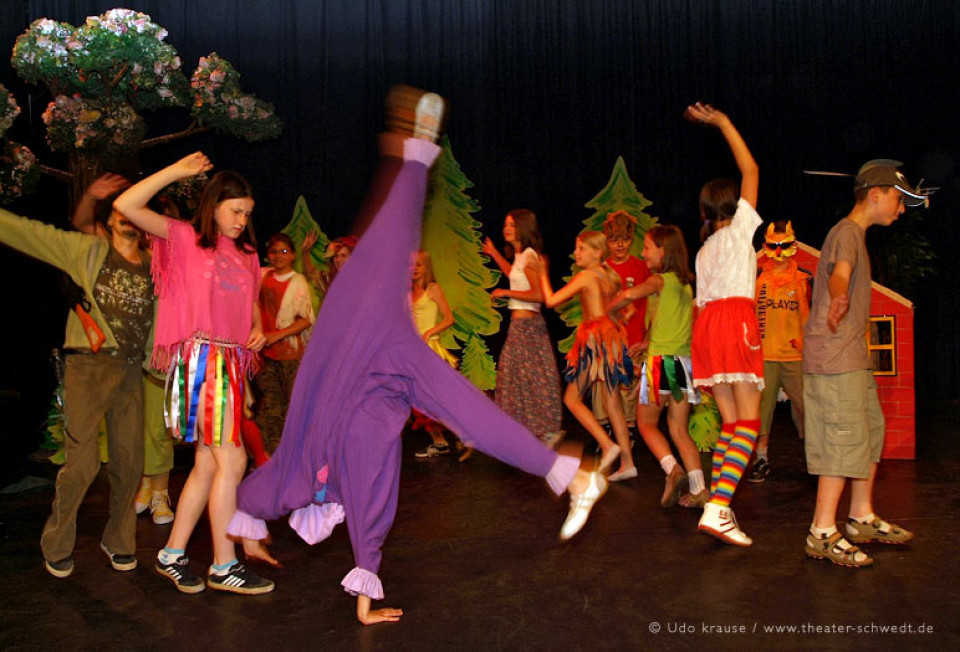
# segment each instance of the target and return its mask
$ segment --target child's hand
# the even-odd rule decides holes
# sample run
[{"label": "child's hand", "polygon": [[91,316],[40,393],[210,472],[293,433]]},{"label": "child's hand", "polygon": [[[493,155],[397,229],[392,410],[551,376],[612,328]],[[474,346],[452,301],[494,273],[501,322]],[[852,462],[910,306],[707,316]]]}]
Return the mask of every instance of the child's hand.
[{"label": "child's hand", "polygon": [[691,122],[704,125],[720,126],[727,118],[726,114],[716,109],[710,105],[699,102],[688,106],[683,115],[684,118]]},{"label": "child's hand", "polygon": [[100,201],[121,190],[125,189],[131,185],[130,181],[120,175],[111,173],[105,173],[92,182],[86,189],[85,194],[95,200]]},{"label": "child's hand", "polygon": [[836,332],[840,322],[848,311],[850,299],[848,294],[845,293],[832,298],[830,304],[828,312],[827,321],[828,326],[832,332]]},{"label": "child's hand", "polygon": [[264,334],[265,342],[264,346],[268,347],[283,339],[283,335],[278,331],[273,331]]},{"label": "child's hand", "polygon": [[546,269],[545,265],[542,258],[538,257],[531,257],[526,266],[530,269],[535,273],[539,275],[544,273]]},{"label": "child's hand", "polygon": [[258,352],[265,346],[267,340],[261,328],[254,326],[251,330],[247,341],[245,347],[253,351]]},{"label": "child's hand", "polygon": [[384,622],[397,622],[403,614],[402,609],[391,608],[387,608],[375,610],[370,610],[370,605],[371,601],[369,597],[364,595],[358,595],[357,612],[358,620],[365,625],[369,625]]},{"label": "child's hand", "polygon": [[481,247],[481,252],[493,258],[497,252],[495,247],[491,239],[488,236],[484,241]]},{"label": "child's hand", "polygon": [[492,299],[496,300],[501,299],[509,299],[509,290],[502,288],[498,288],[493,290],[491,294]]},{"label": "child's hand", "polygon": [[628,354],[633,361],[637,363],[645,350],[648,346],[643,342],[638,342],[628,347]]},{"label": "child's hand", "polygon": [[309,231],[304,238],[303,242],[301,244],[301,250],[306,251],[312,248],[317,241],[318,235],[316,231]]},{"label": "child's hand", "polygon": [[172,165],[171,168],[174,168],[180,178],[186,178],[199,175],[212,169],[213,165],[204,153],[198,151],[185,157]]}]

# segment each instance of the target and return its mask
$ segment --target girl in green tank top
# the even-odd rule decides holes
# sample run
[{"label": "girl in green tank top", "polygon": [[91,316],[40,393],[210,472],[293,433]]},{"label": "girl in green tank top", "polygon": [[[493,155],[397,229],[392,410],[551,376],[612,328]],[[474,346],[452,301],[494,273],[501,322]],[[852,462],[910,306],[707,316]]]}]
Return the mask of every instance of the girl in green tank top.
[{"label": "girl in green tank top", "polygon": [[[649,343],[642,371],[640,399],[638,409],[638,428],[647,446],[658,460],[666,476],[661,502],[662,507],[671,507],[679,502],[685,507],[702,507],[709,499],[709,492],[706,488],[699,453],[688,432],[690,404],[699,400],[691,381],[690,362],[690,346],[692,331],[693,297],[687,251],[682,232],[675,226],[658,225],[648,230],[644,239],[643,257],[653,275],[641,284],[620,292],[608,307],[608,311],[617,309],[641,298],[648,297],[647,319]],[[671,451],[670,444],[657,426],[664,404],[668,409],[667,418],[670,436],[683,462],[679,464]],[[681,497],[686,485],[690,489]]]}]

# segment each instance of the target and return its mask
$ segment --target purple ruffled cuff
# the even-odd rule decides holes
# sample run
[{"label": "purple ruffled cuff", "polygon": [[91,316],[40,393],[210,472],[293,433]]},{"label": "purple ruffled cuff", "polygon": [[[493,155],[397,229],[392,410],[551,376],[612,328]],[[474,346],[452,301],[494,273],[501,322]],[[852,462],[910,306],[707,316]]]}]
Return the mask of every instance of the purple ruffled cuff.
[{"label": "purple ruffled cuff", "polygon": [[546,480],[551,490],[558,496],[564,492],[572,481],[578,470],[580,465],[580,460],[575,457],[563,455],[558,455],[556,460],[547,475]]},{"label": "purple ruffled cuff", "polygon": [[356,567],[344,577],[341,583],[345,590],[352,595],[365,595],[372,599],[381,600],[383,597],[382,583],[377,575],[369,571]]},{"label": "purple ruffled cuff", "polygon": [[255,540],[261,540],[266,539],[269,535],[265,521],[260,519],[256,519],[250,515],[240,510],[236,510],[227,527],[228,534],[246,539]]},{"label": "purple ruffled cuff", "polygon": [[294,510],[289,519],[289,524],[303,540],[312,545],[329,537],[336,525],[344,521],[344,509],[339,503],[325,503],[321,505],[312,503],[306,507]]},{"label": "purple ruffled cuff", "polygon": [[432,164],[441,150],[439,146],[428,140],[416,138],[408,138],[404,143],[404,152],[403,156],[405,161],[413,161],[418,162],[429,168]]}]

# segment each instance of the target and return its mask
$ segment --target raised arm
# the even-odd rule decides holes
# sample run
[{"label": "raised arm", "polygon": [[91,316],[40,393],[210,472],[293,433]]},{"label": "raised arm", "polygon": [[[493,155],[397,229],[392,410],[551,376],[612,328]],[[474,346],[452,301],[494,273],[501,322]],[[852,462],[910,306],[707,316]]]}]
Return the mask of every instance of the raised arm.
[{"label": "raised arm", "polygon": [[487,236],[481,248],[482,253],[486,254],[491,257],[505,276],[509,276],[512,268],[511,263],[504,258],[504,257],[494,245],[491,239]]},{"label": "raised arm", "polygon": [[606,308],[607,312],[611,313],[631,304],[636,300],[641,299],[660,292],[663,287],[663,278],[658,274],[654,274],[639,285],[620,291],[608,304]]},{"label": "raised arm", "polygon": [[182,179],[198,175],[209,170],[213,167],[208,158],[201,152],[196,152],[144,179],[127,190],[114,201],[114,208],[146,232],[161,238],[167,238],[167,224],[168,218],[150,209],[147,204],[152,197],[165,187]]},{"label": "raised arm", "polygon": [[71,219],[71,225],[78,231],[92,235],[107,237],[108,233],[106,229],[95,221],[96,207],[99,202],[130,185],[129,181],[120,175],[109,173],[105,173],[92,182],[86,189],[78,202]]},{"label": "raised arm", "polygon": [[692,122],[713,126],[719,129],[727,141],[741,174],[741,197],[749,203],[752,207],[756,208],[758,194],[759,174],[758,166],[744,140],[727,115],[708,104],[698,103],[687,107],[683,117]]}]

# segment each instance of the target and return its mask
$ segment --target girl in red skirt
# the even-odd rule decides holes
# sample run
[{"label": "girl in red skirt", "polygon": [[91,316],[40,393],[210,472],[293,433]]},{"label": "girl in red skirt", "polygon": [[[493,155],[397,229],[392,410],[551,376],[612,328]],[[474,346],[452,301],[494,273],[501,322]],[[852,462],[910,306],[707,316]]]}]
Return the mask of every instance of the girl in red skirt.
[{"label": "girl in red skirt", "polygon": [[753,542],[738,526],[730,502],[755,446],[759,424],[761,390],[763,386],[763,361],[760,336],[754,309],[756,257],[752,242],[754,232],[762,221],[755,209],[758,192],[758,167],[742,137],[726,115],[709,105],[698,103],[687,108],[683,116],[693,122],[718,128],[730,147],[742,176],[739,188],[733,180],[719,179],[708,182],[700,193],[701,236],[704,241],[696,260],[698,316],[694,326],[691,351],[694,386],[711,388],[723,420],[723,427],[713,455],[711,496],[698,525],[700,531],[733,545],[748,546]]}]

